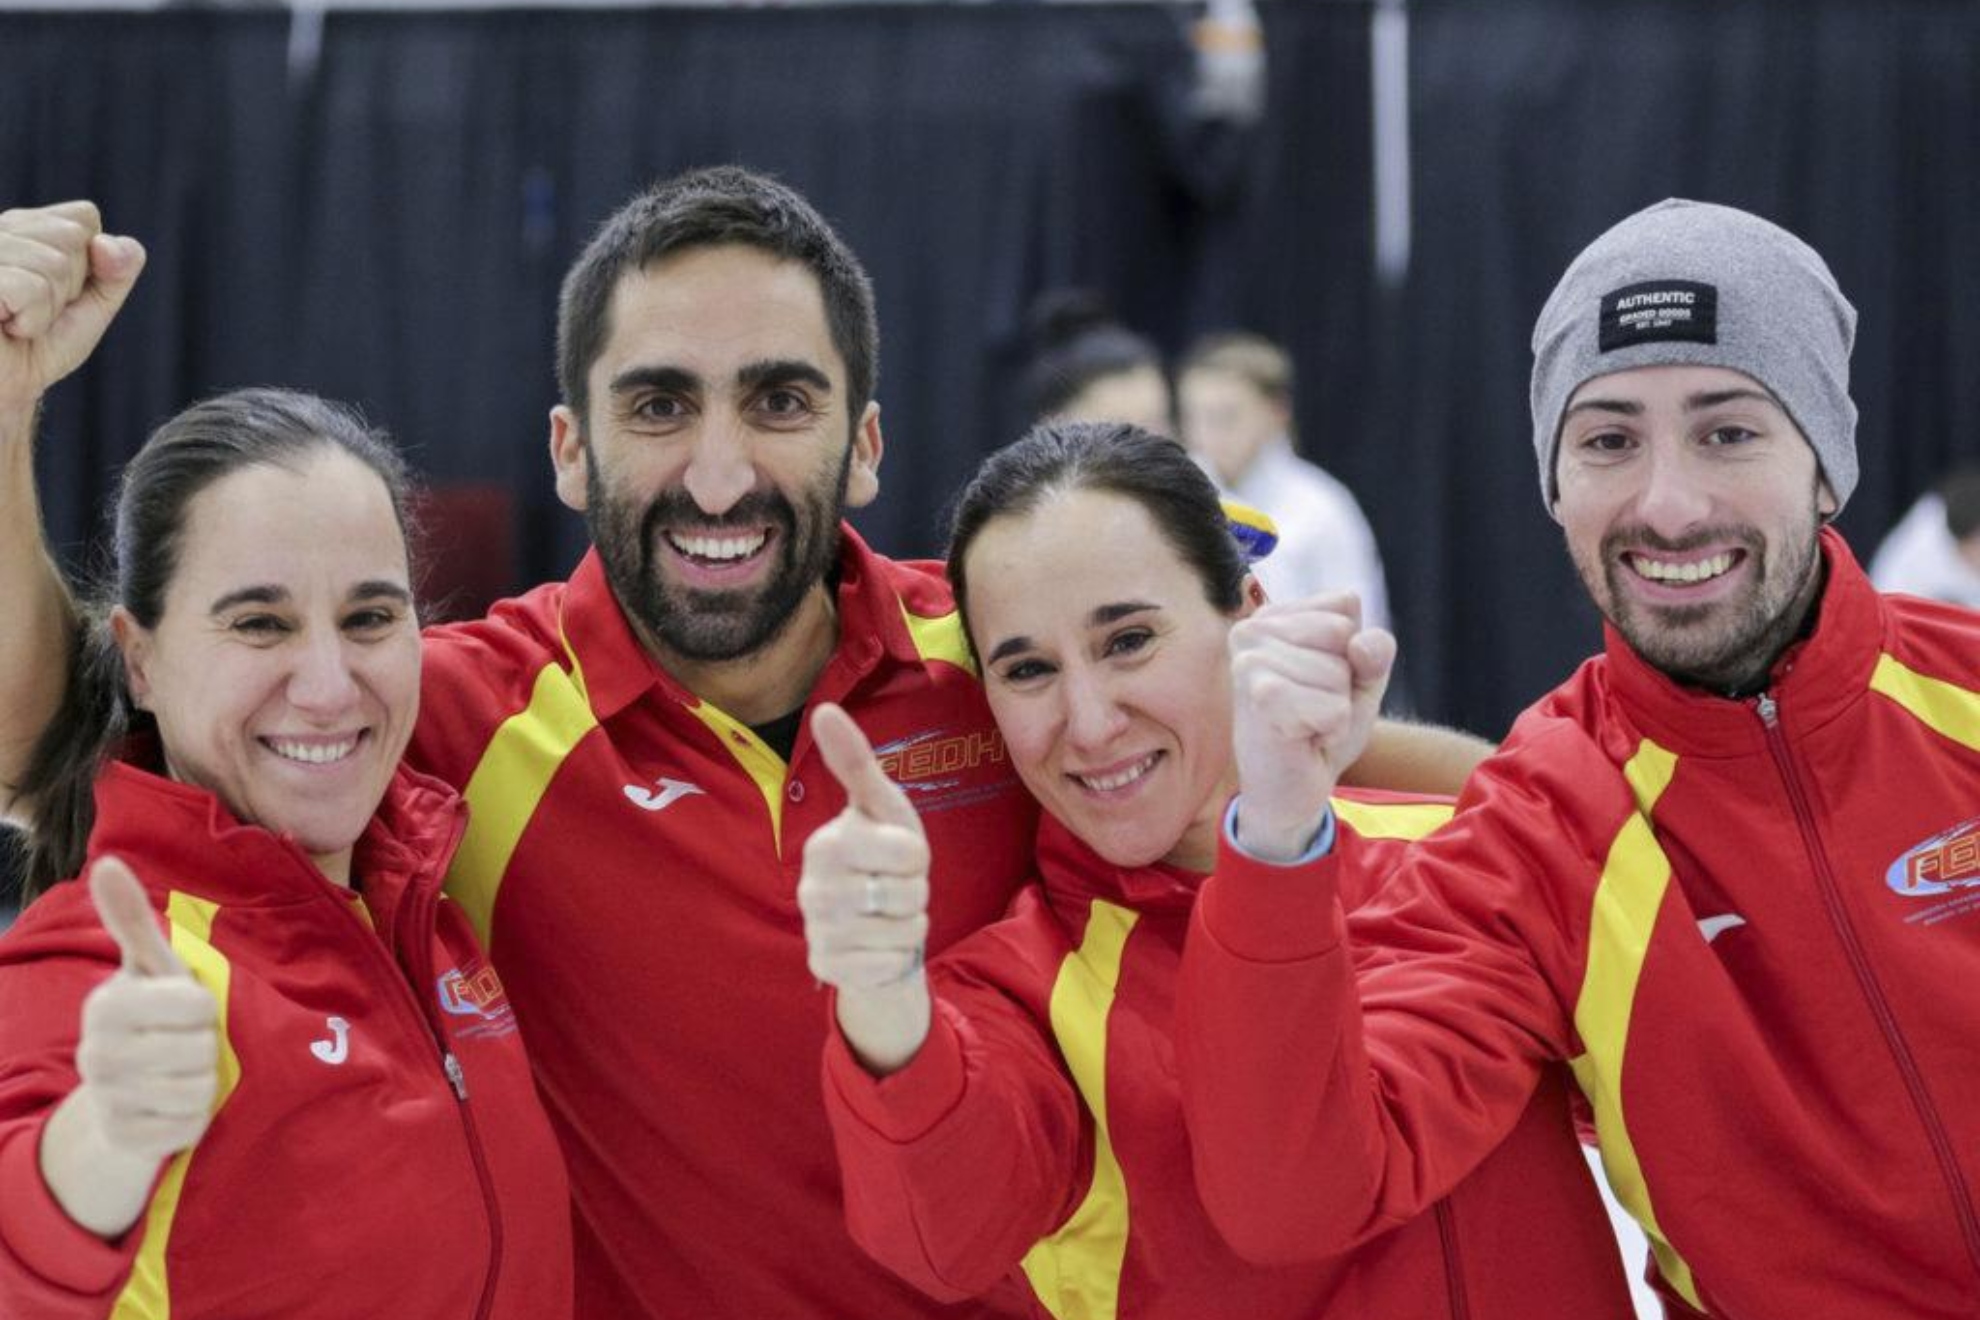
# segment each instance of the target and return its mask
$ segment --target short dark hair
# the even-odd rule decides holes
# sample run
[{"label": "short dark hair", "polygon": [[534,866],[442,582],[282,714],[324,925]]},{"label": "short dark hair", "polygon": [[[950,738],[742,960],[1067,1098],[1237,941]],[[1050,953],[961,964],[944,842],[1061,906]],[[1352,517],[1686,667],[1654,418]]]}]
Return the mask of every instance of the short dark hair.
[{"label": "short dark hair", "polygon": [[1028,332],[1035,349],[1024,378],[1025,397],[1033,420],[1062,414],[1087,388],[1104,379],[1144,369],[1163,372],[1162,354],[1153,342],[1116,321],[1104,298],[1092,290],[1069,288],[1048,291],[1038,297],[1028,316]]},{"label": "short dark hair", "polygon": [[122,659],[109,628],[110,609],[121,605],[146,630],[158,626],[178,564],[188,506],[201,491],[235,472],[264,464],[298,470],[308,458],[324,450],[341,450],[362,462],[383,481],[412,554],[407,468],[387,436],[348,407],[296,391],[253,387],[195,404],[162,425],[123,470],[115,508],[113,542],[103,584],[84,605],[72,643],[63,706],[39,738],[14,798],[29,803],[34,822],[28,840],[24,903],[80,869],[94,820],[94,784],[103,762],[135,724],[150,721],[130,704]]},{"label": "short dark hair", "polygon": [[[1177,555],[1196,572],[1209,604],[1225,614],[1235,613],[1242,604],[1247,563],[1230,529],[1216,487],[1177,441],[1122,422],[1046,421],[985,460],[955,503],[948,550],[948,571],[966,630],[968,625],[968,550],[987,524],[996,518],[1027,514],[1060,492],[1094,489],[1140,503]],[[1095,546],[1095,554],[1107,554],[1107,547]]]},{"label": "short dark hair", "polygon": [[819,281],[832,342],[845,363],[850,418],[855,426],[877,387],[879,348],[872,284],[856,256],[824,219],[799,193],[772,178],[733,165],[693,171],[665,180],[628,202],[602,224],[564,279],[559,302],[557,340],[559,382],[564,402],[584,420],[588,407],[587,374],[609,338],[610,299],[623,276],[687,250],[736,244],[754,247],[773,256],[802,263]]}]

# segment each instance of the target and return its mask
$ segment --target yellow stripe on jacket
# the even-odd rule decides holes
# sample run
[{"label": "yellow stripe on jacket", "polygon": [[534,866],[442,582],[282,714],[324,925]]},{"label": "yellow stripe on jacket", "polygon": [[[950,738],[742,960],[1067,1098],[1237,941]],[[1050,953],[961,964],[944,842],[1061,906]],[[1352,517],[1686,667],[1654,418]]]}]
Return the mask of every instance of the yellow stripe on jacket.
[{"label": "yellow stripe on jacket", "polygon": [[1671,865],[1651,831],[1652,811],[1676,773],[1677,756],[1646,738],[1622,769],[1638,804],[1612,841],[1593,901],[1586,969],[1573,1020],[1586,1052],[1571,1062],[1575,1077],[1592,1105],[1605,1171],[1618,1199],[1643,1228],[1665,1279],[1696,1308],[1703,1309],[1688,1264],[1673,1250],[1662,1230],[1629,1132],[1622,1097],[1622,1078],[1633,1003],[1655,923],[1672,877]]},{"label": "yellow stripe on jacket", "polygon": [[[188,1169],[200,1148],[196,1145],[172,1158],[152,1197],[140,1230],[140,1246],[131,1274],[111,1311],[111,1320],[168,1320],[172,1313],[167,1255]],[[166,905],[173,951],[185,963],[196,980],[212,994],[217,1004],[220,1047],[215,1114],[225,1105],[239,1084],[242,1069],[229,1033],[228,1013],[231,972],[229,960],[212,945],[212,928],[220,910],[216,904],[174,891]]]},{"label": "yellow stripe on jacket", "polygon": [[1980,750],[1980,696],[1949,683],[1928,677],[1908,668],[1887,654],[1882,654],[1872,674],[1870,688],[1888,698],[1936,732],[1971,749]]},{"label": "yellow stripe on jacket", "polygon": [[1129,1233],[1129,1209],[1124,1177],[1109,1138],[1106,1093],[1107,1032],[1126,941],[1138,918],[1134,911],[1095,899],[1081,944],[1061,965],[1050,998],[1050,1020],[1057,1042],[1095,1124],[1093,1171],[1087,1195],[1062,1227],[1030,1248],[1021,1264],[1038,1299],[1056,1320],[1115,1320],[1118,1310],[1120,1278]]},{"label": "yellow stripe on jacket", "polygon": [[937,616],[917,615],[901,602],[903,617],[919,656],[925,662],[938,661],[952,665],[973,675],[977,675],[977,667],[959,613],[953,610]]},{"label": "yellow stripe on jacket", "polygon": [[492,948],[492,921],[497,895],[513,853],[553,777],[576,745],[597,725],[574,652],[569,673],[553,662],[538,672],[528,705],[498,726],[462,793],[470,812],[467,827],[449,870],[445,887],[471,920],[484,947]]},{"label": "yellow stripe on jacket", "polygon": [[1420,839],[1449,822],[1454,813],[1454,806],[1447,802],[1403,803],[1373,803],[1333,797],[1330,803],[1338,819],[1364,838],[1401,839]]}]

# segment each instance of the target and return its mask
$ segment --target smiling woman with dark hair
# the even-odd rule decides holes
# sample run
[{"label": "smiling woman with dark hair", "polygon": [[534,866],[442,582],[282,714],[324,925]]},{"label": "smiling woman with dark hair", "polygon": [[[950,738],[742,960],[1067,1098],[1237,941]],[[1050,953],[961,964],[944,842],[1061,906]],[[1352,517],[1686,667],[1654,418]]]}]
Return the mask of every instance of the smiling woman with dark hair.
[{"label": "smiling woman with dark hair", "polygon": [[[0,943],[0,1314],[60,1320],[123,1316],[555,1320],[570,1313],[572,1273],[567,1181],[503,992],[465,916],[439,890],[466,821],[460,797],[399,765],[419,706],[420,646],[406,533],[404,468],[388,441],[349,410],[303,393],[254,388],[196,404],[164,424],[124,469],[107,588],[76,631],[61,713],[41,737],[11,804],[31,821],[27,909]],[[0,293],[19,295],[0,339],[0,427],[16,426],[45,389],[88,353],[77,320],[107,322],[120,267],[127,288],[137,254],[100,237],[45,251],[70,257],[49,279],[15,281],[0,248]]]},{"label": "smiling woman with dark hair", "polygon": [[[1620,1260],[1570,1125],[1564,1069],[1547,1074],[1510,1139],[1432,1210],[1340,1255],[1291,1249],[1270,1263],[1246,1260],[1224,1243],[1196,1189],[1173,1048],[1180,951],[1235,788],[1233,630],[1272,636],[1325,626],[1337,598],[1267,605],[1208,479],[1175,443],[1125,424],[1046,424],[986,462],[958,504],[949,563],[992,708],[1018,774],[1044,807],[1035,879],[1006,919],[921,966],[928,849],[916,816],[842,711],[820,709],[813,731],[850,797],[848,810],[808,842],[801,891],[814,974],[834,986],[837,1032],[826,1048],[826,1089],[854,1236],[875,1256],[933,1295],[955,1299],[1000,1286],[1025,1293],[1033,1315],[1284,1320],[1375,1316],[1576,1319],[1629,1313]],[[1349,792],[1336,800],[1360,901],[1374,898],[1388,858],[1450,816],[1448,802]],[[1379,697],[1381,655],[1360,683]],[[1361,703],[1361,737],[1375,716],[1370,699]],[[1313,1046],[1288,1037],[1289,1056]]]}]

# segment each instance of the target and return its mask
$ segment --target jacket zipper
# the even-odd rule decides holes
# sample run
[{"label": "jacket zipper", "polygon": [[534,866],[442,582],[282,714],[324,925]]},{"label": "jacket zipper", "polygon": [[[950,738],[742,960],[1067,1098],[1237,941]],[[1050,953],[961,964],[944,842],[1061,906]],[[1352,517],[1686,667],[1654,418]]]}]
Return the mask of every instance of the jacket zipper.
[{"label": "jacket zipper", "polygon": [[[414,993],[418,1011],[439,1052],[442,1068],[456,1099],[457,1112],[483,1198],[490,1235],[488,1265],[482,1295],[475,1313],[476,1320],[486,1320],[493,1312],[504,1253],[504,1227],[492,1175],[471,1103],[464,1068],[451,1048],[437,1010],[426,994]],[[437,898],[422,892],[414,906],[415,929],[420,944],[411,956],[415,970],[423,974],[417,984],[430,988],[434,983],[432,948],[436,933]],[[400,979],[413,994],[413,983],[402,975]]]},{"label": "jacket zipper", "polygon": [[1756,711],[1764,727],[1766,741],[1787,791],[1804,844],[1813,865],[1824,903],[1864,996],[1886,1040],[1935,1155],[1952,1200],[1971,1263],[1980,1275],[1980,1221],[1950,1140],[1932,1102],[1922,1076],[1842,900],[1841,890],[1814,829],[1813,817],[1778,722],[1778,702],[1765,691],[1756,700]]},{"label": "jacket zipper", "polygon": [[1434,1209],[1444,1261],[1451,1320],[1468,1320],[1469,1314],[1468,1301],[1454,1215],[1447,1198],[1436,1202]]},{"label": "jacket zipper", "polygon": [[484,1320],[492,1314],[504,1251],[504,1228],[490,1170],[471,1105],[463,1067],[452,1052],[443,1048],[443,1067],[455,1094],[471,1156],[483,1194],[490,1228],[490,1263],[481,1301],[476,1313],[478,1320]]},{"label": "jacket zipper", "polygon": [[[437,899],[421,894],[409,915],[420,939],[418,952],[412,956],[414,967],[402,967],[393,949],[353,912],[348,916],[365,931],[365,943],[383,959],[400,989],[400,1003],[409,1007],[422,1032],[436,1048],[443,1073],[454,1096],[470,1156],[483,1197],[490,1233],[489,1260],[482,1293],[475,1311],[476,1320],[487,1320],[493,1311],[504,1246],[504,1230],[492,1177],[470,1102],[464,1069],[450,1048],[443,1026],[416,987],[433,984],[432,950]],[[404,926],[409,914],[402,913],[398,926]]]}]

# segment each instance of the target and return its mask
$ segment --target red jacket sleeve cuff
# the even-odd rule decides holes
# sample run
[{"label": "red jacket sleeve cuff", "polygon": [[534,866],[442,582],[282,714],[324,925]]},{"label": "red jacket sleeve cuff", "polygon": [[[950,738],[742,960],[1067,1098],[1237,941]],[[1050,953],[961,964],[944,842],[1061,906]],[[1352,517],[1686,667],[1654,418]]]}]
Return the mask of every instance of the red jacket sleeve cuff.
[{"label": "red jacket sleeve cuff", "polygon": [[1335,878],[1339,849],[1304,864],[1285,866],[1250,858],[1225,838],[1220,841],[1216,873],[1203,889],[1198,902],[1198,918],[1220,947],[1235,956],[1256,962],[1275,963],[1299,961],[1332,953],[1342,943],[1344,931]]},{"label": "red jacket sleeve cuff", "polygon": [[19,1125],[0,1139],[0,1220],[0,1246],[19,1265],[53,1288],[83,1296],[108,1295],[127,1275],[139,1236],[135,1229],[110,1243],[72,1221],[47,1187],[39,1165],[39,1147],[45,1120]]},{"label": "red jacket sleeve cuff", "polygon": [[884,1078],[875,1078],[858,1062],[835,1025],[828,1035],[825,1058],[825,1072],[830,1095],[855,1119],[890,1142],[904,1144],[920,1139],[960,1103],[964,1090],[964,1061],[958,1013],[938,996],[934,1002],[929,1036],[913,1059],[903,1068]]}]

